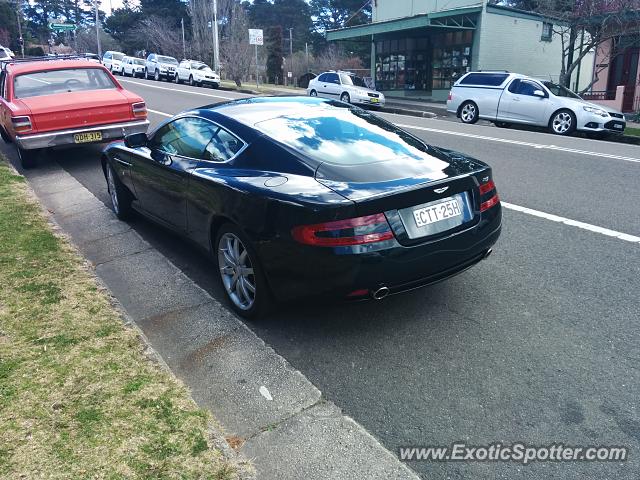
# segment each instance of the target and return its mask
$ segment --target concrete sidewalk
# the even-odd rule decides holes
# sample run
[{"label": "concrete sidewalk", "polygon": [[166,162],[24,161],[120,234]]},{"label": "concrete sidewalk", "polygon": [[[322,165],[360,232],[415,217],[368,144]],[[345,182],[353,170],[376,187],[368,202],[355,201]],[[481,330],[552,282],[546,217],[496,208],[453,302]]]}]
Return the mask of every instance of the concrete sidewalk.
[{"label": "concrete sidewalk", "polygon": [[356,422],[343,414],[337,406],[323,398],[321,392],[238,319],[137,234],[130,224],[119,221],[107,207],[57,164],[51,163],[25,173],[33,189],[54,220],[95,268],[96,273],[148,339],[151,345],[177,377],[189,387],[196,402],[211,411],[224,428],[228,444],[254,463],[258,478],[279,480],[418,479],[416,475]]}]

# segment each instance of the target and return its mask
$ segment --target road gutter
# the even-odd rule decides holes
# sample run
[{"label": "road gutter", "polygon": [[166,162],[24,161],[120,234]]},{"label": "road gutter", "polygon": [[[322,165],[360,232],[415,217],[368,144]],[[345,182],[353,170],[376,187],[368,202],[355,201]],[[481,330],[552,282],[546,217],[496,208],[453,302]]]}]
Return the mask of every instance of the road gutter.
[{"label": "road gutter", "polygon": [[210,409],[226,431],[227,443],[238,452],[253,461],[259,479],[381,479],[419,479],[416,475],[391,452],[386,449],[360,425],[323,397],[320,391],[300,372],[296,370],[243,323],[143,239],[126,223],[119,221],[108,207],[56,163],[24,172],[35,193],[52,218],[93,266],[96,274],[117,300],[132,323],[137,327],[164,364],[187,385],[199,406]]}]

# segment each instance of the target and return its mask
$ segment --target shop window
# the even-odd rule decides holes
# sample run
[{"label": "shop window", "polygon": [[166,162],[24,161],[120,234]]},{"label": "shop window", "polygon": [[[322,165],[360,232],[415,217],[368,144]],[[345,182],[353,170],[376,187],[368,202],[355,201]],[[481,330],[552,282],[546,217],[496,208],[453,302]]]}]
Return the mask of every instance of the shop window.
[{"label": "shop window", "polygon": [[544,41],[550,41],[552,40],[553,28],[553,23],[543,22],[542,29],[541,40]]},{"label": "shop window", "polygon": [[471,55],[473,36],[472,31],[458,31],[435,35],[432,39],[434,46],[433,52],[432,89],[448,89],[460,77],[471,70]]}]

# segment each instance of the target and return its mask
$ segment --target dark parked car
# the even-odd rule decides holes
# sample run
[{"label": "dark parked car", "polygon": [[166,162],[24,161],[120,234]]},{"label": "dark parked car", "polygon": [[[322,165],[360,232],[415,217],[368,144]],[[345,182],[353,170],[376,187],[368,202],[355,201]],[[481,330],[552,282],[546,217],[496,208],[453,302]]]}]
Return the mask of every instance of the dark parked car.
[{"label": "dark parked car", "polygon": [[394,293],[433,283],[459,273],[488,256],[501,231],[501,208],[489,166],[464,155],[426,145],[419,139],[371,113],[337,101],[302,97],[245,99],[183,112],[163,124],[151,135],[137,134],[106,147],[102,163],[116,214],[123,219],[134,208],[158,222],[189,237],[217,259],[221,278],[234,310],[250,318],[263,312],[273,299],[283,301],[312,295],[348,299],[381,298]]}]

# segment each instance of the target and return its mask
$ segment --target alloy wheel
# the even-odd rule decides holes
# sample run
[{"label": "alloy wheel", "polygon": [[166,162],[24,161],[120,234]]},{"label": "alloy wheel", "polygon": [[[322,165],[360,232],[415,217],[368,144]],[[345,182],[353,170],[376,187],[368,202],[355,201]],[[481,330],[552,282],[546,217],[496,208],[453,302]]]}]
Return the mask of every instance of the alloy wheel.
[{"label": "alloy wheel", "polygon": [[222,282],[230,298],[236,307],[242,310],[249,310],[254,304],[256,297],[256,280],[253,267],[249,253],[239,237],[230,232],[222,234],[218,243],[218,261]]},{"label": "alloy wheel", "polygon": [[552,127],[554,132],[560,134],[564,134],[568,132],[572,128],[573,120],[571,116],[568,112],[559,112],[554,118],[552,122]]},{"label": "alloy wheel", "polygon": [[159,75],[159,71],[157,69],[154,74],[154,79],[155,81],[159,81],[160,77]]},{"label": "alloy wheel", "polygon": [[463,121],[463,122],[467,123],[471,122],[475,119],[476,113],[476,109],[475,105],[471,103],[466,103],[463,107],[460,113],[460,116]]},{"label": "alloy wheel", "polygon": [[341,101],[347,103],[351,102],[350,101],[350,98],[348,94],[347,93],[343,93],[340,98]]},{"label": "alloy wheel", "polygon": [[310,95],[310,96],[315,97],[317,97],[317,92],[315,90],[311,90]]},{"label": "alloy wheel", "polygon": [[118,214],[119,212],[119,201],[116,189],[116,185],[112,168],[109,166],[107,169],[107,177],[108,187],[113,207],[115,213]]}]

